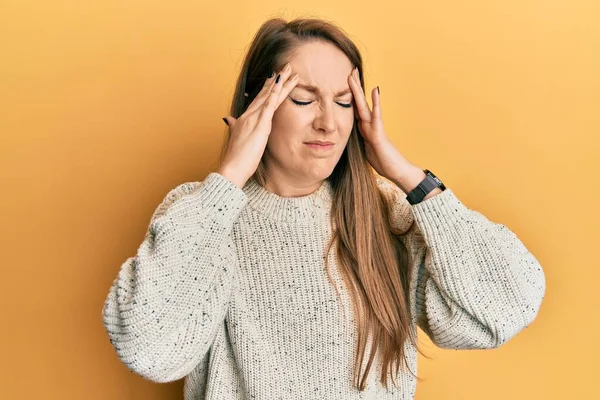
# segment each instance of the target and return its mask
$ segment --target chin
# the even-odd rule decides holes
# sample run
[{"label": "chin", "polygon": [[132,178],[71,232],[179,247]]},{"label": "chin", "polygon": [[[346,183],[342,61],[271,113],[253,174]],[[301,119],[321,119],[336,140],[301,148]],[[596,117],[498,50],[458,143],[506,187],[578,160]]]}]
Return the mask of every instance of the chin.
[{"label": "chin", "polygon": [[323,180],[327,178],[332,174],[334,167],[333,165],[331,168],[325,169],[327,168],[320,169],[317,171],[313,171],[307,174],[309,177],[316,181],[321,180]]}]

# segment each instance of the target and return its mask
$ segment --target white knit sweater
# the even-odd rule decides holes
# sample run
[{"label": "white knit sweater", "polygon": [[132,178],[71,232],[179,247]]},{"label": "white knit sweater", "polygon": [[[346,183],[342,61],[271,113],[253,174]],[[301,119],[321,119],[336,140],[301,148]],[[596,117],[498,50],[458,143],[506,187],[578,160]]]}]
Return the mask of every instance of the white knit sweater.
[{"label": "white knit sweater", "polygon": [[[136,255],[125,260],[108,294],[103,311],[104,324],[118,356],[129,369],[152,381],[167,382],[185,377],[184,399],[345,399],[414,399],[416,381],[408,371],[397,377],[398,387],[383,388],[380,383],[379,353],[364,393],[351,386],[356,339],[352,306],[337,273],[334,252],[329,255],[332,274],[344,301],[340,302],[325,270],[325,247],[332,233],[329,218],[333,191],[327,180],[317,191],[302,197],[279,197],[251,180],[241,189],[215,171],[200,182],[186,182],[171,190],[156,210]],[[460,203],[451,188],[412,207],[401,190],[383,177],[378,179],[380,189],[395,201],[391,224],[404,231],[416,220],[404,240],[415,259],[410,296],[413,312],[413,330],[418,324],[437,346],[454,349],[497,348],[534,321],[545,294],[545,275],[539,263],[512,231]],[[417,350],[409,344],[404,347],[412,371],[416,373]]]}]

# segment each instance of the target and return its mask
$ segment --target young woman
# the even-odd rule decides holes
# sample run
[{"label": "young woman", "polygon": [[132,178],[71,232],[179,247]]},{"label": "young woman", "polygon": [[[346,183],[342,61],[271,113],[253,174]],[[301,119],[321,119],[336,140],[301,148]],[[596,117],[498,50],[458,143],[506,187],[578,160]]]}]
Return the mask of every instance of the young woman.
[{"label": "young woman", "polygon": [[512,231],[468,208],[430,172],[414,165],[391,143],[384,129],[378,88],[371,91],[372,111],[365,98],[361,54],[341,29],[325,21],[313,19],[285,20],[273,19],[264,23],[253,40],[239,77],[227,123],[230,129],[218,169],[201,181],[183,183],[170,191],[156,210],[136,256],[126,259],[108,294],[103,312],[105,327],[120,359],[134,372],[159,383],[185,378],[185,399],[412,399],[416,391],[417,325],[440,347],[456,349],[498,348],[535,320],[545,293],[545,276],[539,263]]}]

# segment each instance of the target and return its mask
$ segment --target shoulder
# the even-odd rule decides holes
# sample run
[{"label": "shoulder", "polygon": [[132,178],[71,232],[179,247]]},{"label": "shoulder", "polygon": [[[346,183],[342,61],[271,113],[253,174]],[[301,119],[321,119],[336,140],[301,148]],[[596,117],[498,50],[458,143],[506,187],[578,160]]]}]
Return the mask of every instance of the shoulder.
[{"label": "shoulder", "polygon": [[170,190],[165,197],[163,201],[174,200],[184,195],[191,194],[201,185],[202,181],[190,181],[179,184]]},{"label": "shoulder", "polygon": [[175,202],[179,199],[196,191],[202,182],[200,181],[189,181],[177,185],[168,191],[166,195],[163,198],[161,202],[155,210],[151,220],[154,220],[164,214],[167,209]]},{"label": "shoulder", "polygon": [[169,205],[178,199],[186,195],[193,194],[202,183],[201,181],[190,181],[179,184],[173,188],[169,190],[165,197],[163,199],[161,205]]}]

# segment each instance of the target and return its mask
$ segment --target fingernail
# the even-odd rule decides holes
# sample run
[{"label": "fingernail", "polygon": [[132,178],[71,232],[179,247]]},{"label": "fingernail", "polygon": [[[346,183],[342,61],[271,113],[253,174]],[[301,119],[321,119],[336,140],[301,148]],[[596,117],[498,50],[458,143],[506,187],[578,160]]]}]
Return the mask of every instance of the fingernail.
[{"label": "fingernail", "polygon": [[278,83],[280,79],[281,75],[282,74],[278,74],[277,79],[276,77],[276,82],[274,83]]},{"label": "fingernail", "polygon": [[222,118],[226,125],[229,126],[229,124],[226,118],[222,117],[224,118]]},{"label": "fingernail", "polygon": [[380,94],[380,90],[378,85],[377,88],[378,94]]},{"label": "fingernail", "polygon": [[273,71],[272,71],[269,76],[269,78],[272,78],[274,76],[275,72]]}]

